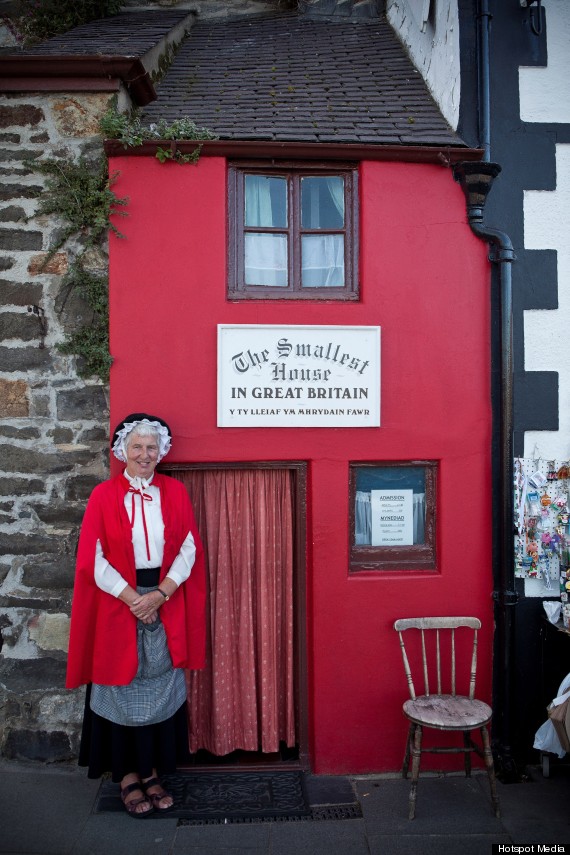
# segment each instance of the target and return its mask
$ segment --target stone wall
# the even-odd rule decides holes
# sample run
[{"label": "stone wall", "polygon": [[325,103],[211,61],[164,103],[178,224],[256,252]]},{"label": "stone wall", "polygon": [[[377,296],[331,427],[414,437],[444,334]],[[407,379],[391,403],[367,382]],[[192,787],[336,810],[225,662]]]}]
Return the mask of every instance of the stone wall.
[{"label": "stone wall", "polygon": [[[86,307],[78,297],[62,294],[61,285],[73,247],[64,246],[46,265],[46,253],[62,225],[53,216],[34,216],[44,180],[28,163],[39,158],[89,156],[101,153],[101,140],[96,136],[98,117],[108,108],[109,96],[96,94],[0,96],[0,471],[0,753],[7,757],[54,761],[74,756],[83,703],[83,691],[69,692],[64,689],[65,666],[76,541],[85,502],[93,486],[108,475],[108,390],[100,381],[79,379],[75,357],[61,355],[55,346],[80,323],[89,320]],[[106,270],[105,253],[94,254],[93,265]]]}]

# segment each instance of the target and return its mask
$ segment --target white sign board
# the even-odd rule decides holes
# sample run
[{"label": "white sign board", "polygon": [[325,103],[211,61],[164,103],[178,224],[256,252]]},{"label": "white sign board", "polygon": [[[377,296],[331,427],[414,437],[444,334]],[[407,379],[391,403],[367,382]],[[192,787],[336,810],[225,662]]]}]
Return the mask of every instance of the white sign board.
[{"label": "white sign board", "polygon": [[380,425],[380,326],[325,326],[233,325],[219,324],[218,329],[218,427],[371,427]]},{"label": "white sign board", "polygon": [[378,546],[400,546],[413,544],[413,490],[409,489],[397,490],[371,490],[371,545]]}]

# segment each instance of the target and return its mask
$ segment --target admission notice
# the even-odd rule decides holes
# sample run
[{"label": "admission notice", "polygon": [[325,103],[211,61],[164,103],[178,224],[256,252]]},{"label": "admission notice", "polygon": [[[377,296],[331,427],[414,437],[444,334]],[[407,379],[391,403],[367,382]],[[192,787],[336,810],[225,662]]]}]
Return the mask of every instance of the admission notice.
[{"label": "admission notice", "polygon": [[323,326],[231,325],[219,324],[218,329],[218,427],[375,427],[380,425],[380,326]]},{"label": "admission notice", "polygon": [[393,546],[413,545],[413,490],[409,489],[399,490],[371,490],[371,545]]}]

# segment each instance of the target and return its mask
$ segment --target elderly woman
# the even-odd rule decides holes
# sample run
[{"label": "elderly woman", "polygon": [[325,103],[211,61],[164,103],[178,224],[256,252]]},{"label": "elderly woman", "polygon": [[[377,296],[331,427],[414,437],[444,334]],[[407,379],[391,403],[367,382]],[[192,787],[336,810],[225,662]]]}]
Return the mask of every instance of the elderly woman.
[{"label": "elderly woman", "polygon": [[165,421],[140,412],[126,417],[113,432],[112,453],[126,465],[123,473],[97,486],[89,499],[80,533],[72,610],[67,679],[67,688],[88,684],[79,763],[88,767],[88,777],[96,778],[110,770],[113,781],[120,783],[121,798],[129,816],[142,819],[155,811],[163,813],[173,808],[173,798],[163,787],[158,776],[175,770],[178,750],[187,753],[186,688],[184,669],[202,669],[205,656],[205,577],[203,552],[189,498],[182,483],[154,470],[171,446],[171,433]]}]

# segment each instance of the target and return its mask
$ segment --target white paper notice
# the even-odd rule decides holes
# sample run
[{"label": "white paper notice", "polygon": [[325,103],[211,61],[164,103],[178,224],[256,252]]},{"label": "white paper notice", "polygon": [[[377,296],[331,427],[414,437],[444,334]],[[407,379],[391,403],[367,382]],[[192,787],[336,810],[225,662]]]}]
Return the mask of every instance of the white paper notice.
[{"label": "white paper notice", "polygon": [[397,546],[413,544],[413,489],[408,489],[396,490],[371,490],[371,546]]}]

